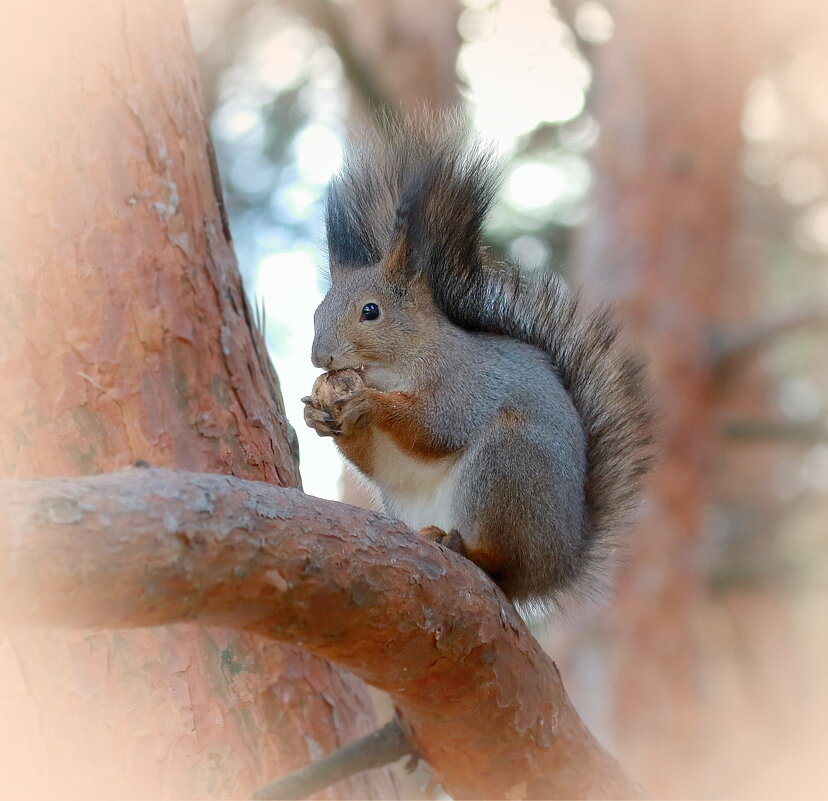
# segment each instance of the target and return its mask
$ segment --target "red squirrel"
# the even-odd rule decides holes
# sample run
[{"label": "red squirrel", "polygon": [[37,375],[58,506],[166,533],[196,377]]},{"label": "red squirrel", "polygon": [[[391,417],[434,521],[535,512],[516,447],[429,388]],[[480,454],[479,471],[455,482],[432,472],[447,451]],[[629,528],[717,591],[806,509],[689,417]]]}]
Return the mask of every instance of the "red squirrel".
[{"label": "red squirrel", "polygon": [[386,510],[427,537],[465,555],[485,571],[514,602],[560,605],[565,596],[599,592],[614,552],[617,533],[634,500],[649,459],[650,412],[639,360],[617,346],[617,327],[607,309],[585,314],[557,274],[532,275],[494,256],[482,244],[482,228],[497,188],[499,171],[491,154],[467,135],[464,125],[453,117],[425,117],[386,125],[382,132],[352,143],[327,195],[326,224],[332,286],[315,314],[314,365],[324,370],[305,402],[305,421],[322,436],[331,436],[346,459],[378,487]]}]

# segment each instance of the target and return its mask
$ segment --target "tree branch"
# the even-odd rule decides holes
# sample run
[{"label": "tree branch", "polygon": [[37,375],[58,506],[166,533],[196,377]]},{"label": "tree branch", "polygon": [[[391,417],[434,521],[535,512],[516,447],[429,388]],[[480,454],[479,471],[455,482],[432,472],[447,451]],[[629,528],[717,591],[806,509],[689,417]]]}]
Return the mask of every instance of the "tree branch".
[{"label": "tree branch", "polygon": [[568,700],[556,668],[499,590],[472,563],[420,537],[387,516],[260,483],[219,476],[145,467],[85,478],[0,482],[0,587],[0,623],[98,628],[160,625],[192,620],[247,629],[276,640],[289,641],[340,664],[391,695],[406,733],[452,797],[629,797],[641,794],[589,733]]}]

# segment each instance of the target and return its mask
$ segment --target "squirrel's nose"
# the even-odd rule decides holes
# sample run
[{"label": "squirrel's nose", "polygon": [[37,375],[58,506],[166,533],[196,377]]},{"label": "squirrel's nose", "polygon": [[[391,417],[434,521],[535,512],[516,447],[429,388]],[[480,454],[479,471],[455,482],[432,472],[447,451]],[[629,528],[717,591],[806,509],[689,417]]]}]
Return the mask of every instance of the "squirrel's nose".
[{"label": "squirrel's nose", "polygon": [[320,342],[315,337],[312,348],[311,359],[314,366],[318,368],[327,370],[333,361],[333,356],[322,348]]},{"label": "squirrel's nose", "polygon": [[322,355],[314,351],[311,356],[311,360],[314,366],[321,369],[327,369],[330,364],[333,360],[331,356],[327,355]]}]

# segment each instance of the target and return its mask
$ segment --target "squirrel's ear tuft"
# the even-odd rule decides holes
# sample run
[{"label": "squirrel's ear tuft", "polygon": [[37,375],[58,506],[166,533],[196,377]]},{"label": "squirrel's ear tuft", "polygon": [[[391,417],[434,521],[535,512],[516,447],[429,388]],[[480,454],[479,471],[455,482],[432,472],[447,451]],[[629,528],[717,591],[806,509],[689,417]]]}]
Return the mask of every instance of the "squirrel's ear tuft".
[{"label": "squirrel's ear tuft", "polygon": [[[332,276],[335,280],[337,273],[345,269],[366,266],[377,262],[382,257],[381,245],[376,236],[374,221],[370,201],[358,202],[359,197],[366,197],[343,175],[332,180],[328,188],[326,202],[326,224],[327,242]],[[359,176],[348,176],[353,184]]]},{"label": "squirrel's ear tuft", "polygon": [[459,140],[445,144],[443,150],[434,154],[418,175],[411,179],[402,194],[401,203],[407,214],[408,257],[414,271],[424,273],[432,287],[456,279],[468,278],[482,267],[481,250],[483,226],[494,197],[500,173],[491,154],[474,145]]},{"label": "squirrel's ear tuft", "polygon": [[409,238],[407,234],[407,228],[395,225],[391,241],[382,263],[382,271],[385,279],[398,288],[403,289],[414,276],[413,263],[410,257],[409,248]]},{"label": "squirrel's ear tuft", "polygon": [[424,112],[405,119],[389,118],[378,130],[348,144],[341,174],[333,179],[328,191],[326,217],[328,248],[334,281],[342,271],[382,263],[387,279],[404,287],[417,273],[425,276],[433,289],[447,282],[468,280],[481,268],[481,229],[492,202],[500,174],[493,154],[470,139],[466,122],[457,114],[432,115]]}]

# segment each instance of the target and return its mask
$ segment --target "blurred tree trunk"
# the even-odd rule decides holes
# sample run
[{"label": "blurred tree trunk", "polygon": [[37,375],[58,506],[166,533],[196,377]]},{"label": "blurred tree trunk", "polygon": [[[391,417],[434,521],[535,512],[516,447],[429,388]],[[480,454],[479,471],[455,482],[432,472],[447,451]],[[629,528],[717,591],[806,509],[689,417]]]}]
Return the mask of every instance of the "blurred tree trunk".
[{"label": "blurred tree trunk", "polygon": [[703,519],[716,443],[713,435],[716,398],[711,362],[712,335],[720,325],[749,312],[754,278],[739,265],[739,196],[742,138],[740,126],[744,95],[758,65],[764,6],[744,0],[723,4],[710,0],[691,3],[666,3],[659,0],[618,0],[610,5],[617,26],[613,40],[596,51],[592,110],[602,131],[594,158],[596,181],[591,215],[580,236],[576,253],[577,272],[589,296],[618,302],[628,331],[648,353],[660,411],[660,459],[632,536],[629,554],[620,575],[609,653],[601,654],[615,710],[605,727],[631,771],[657,796],[693,794],[702,743],[703,677],[699,671],[700,601],[704,594]]},{"label": "blurred tree trunk", "polygon": [[344,4],[323,0],[290,0],[292,6],[312,24],[327,34],[342,63],[344,72],[352,91],[352,113],[360,126],[366,115],[390,111],[410,111],[422,108],[436,109],[453,107],[460,99],[456,62],[461,40],[456,26],[462,5],[456,0],[363,0],[359,3]]},{"label": "blurred tree trunk", "polygon": [[457,0],[422,0],[414,4],[408,0],[368,0],[349,7],[346,25],[353,45],[374,78],[380,92],[394,106],[409,111],[422,107],[434,109],[451,107],[460,101],[456,63],[461,40],[456,27],[461,8]]},{"label": "blurred tree trunk", "polygon": [[[0,475],[10,478],[89,474],[127,466],[136,459],[193,470],[227,473],[286,486],[300,485],[293,435],[284,416],[278,383],[260,337],[253,328],[234,259],[206,131],[185,15],[179,3],[88,0],[70,4],[35,2],[7,10],[0,40],[0,84],[7,112],[0,121],[3,180],[0,190],[0,371]],[[0,750],[5,795],[19,797],[246,797],[258,786],[375,727],[374,715],[363,687],[353,676],[301,651],[237,632],[189,626],[87,635],[16,631],[0,638]],[[337,789],[349,797],[392,797],[395,792],[385,772],[355,778]]]}]

